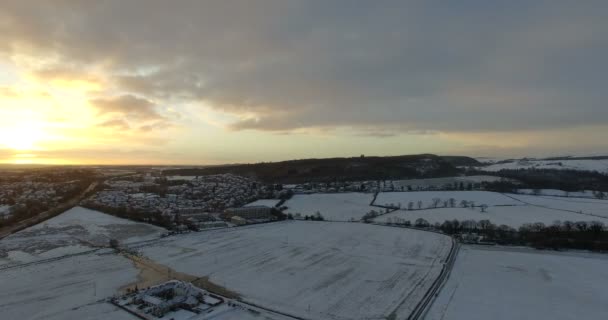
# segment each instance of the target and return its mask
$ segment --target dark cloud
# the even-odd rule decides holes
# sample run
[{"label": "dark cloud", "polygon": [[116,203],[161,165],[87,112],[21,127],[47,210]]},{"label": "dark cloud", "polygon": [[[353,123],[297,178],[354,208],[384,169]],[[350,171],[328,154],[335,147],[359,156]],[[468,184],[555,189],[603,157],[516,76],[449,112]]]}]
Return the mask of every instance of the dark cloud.
[{"label": "dark cloud", "polygon": [[[57,56],[70,70],[99,65],[109,70],[118,91],[131,93],[119,98],[102,98],[93,102],[101,111],[125,114],[134,118],[153,120],[161,118],[150,100],[182,101],[190,103],[204,101],[223,111],[255,115],[231,125],[232,129],[284,131],[312,127],[329,128],[342,127],[359,128],[363,134],[383,136],[396,132],[429,131],[481,131],[555,128],[608,123],[604,77],[608,70],[605,58],[608,54],[608,1],[493,1],[469,0],[454,2],[420,1],[252,1],[240,0],[167,2],[159,0],[123,1],[4,1],[0,15],[0,49],[7,54],[22,53]],[[154,125],[145,124],[143,130],[153,129]]]}]

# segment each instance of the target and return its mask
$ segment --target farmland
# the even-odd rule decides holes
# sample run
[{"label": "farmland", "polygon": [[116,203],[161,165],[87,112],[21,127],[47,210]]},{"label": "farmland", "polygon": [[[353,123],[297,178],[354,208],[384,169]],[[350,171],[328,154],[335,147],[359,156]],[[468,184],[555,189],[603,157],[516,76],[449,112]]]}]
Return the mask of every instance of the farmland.
[{"label": "farmland", "polygon": [[[597,221],[608,223],[608,201],[576,198],[552,197],[505,194],[479,191],[431,191],[429,192],[404,192],[380,193],[375,203],[396,207],[401,203],[401,208],[405,208],[411,201],[414,205],[414,210],[399,210],[381,216],[375,219],[376,222],[385,223],[396,223],[408,221],[412,223],[418,219],[423,219],[433,224],[455,219],[460,221],[471,220],[488,220],[497,225],[505,225],[510,227],[517,228],[525,224],[540,222],[549,225],[556,221]],[[478,207],[463,208],[458,205],[463,200],[478,206],[484,204],[489,206],[483,211]],[[445,207],[445,201],[450,198],[455,199],[456,207]],[[433,199],[440,199],[439,205],[436,209],[433,205]],[[422,203],[422,210],[418,210],[418,202]]]},{"label": "farmland", "polygon": [[457,205],[462,201],[472,202],[476,205],[480,205],[485,204],[489,206],[503,206],[522,205],[522,202],[516,200],[505,196],[499,193],[482,191],[430,191],[428,192],[383,192],[379,194],[374,204],[378,205],[393,206],[397,206],[401,203],[401,207],[406,207],[409,202],[413,202],[416,208],[419,201],[422,201],[422,208],[427,208],[432,207],[433,199],[439,199],[441,205],[450,199],[454,199]]},{"label": "farmland", "polygon": [[2,317],[8,319],[133,319],[130,315],[101,300],[113,295],[123,286],[136,280],[138,272],[128,259],[118,256],[89,254],[52,262],[8,269],[0,271],[0,281],[2,288],[0,295]]},{"label": "farmland", "polygon": [[603,217],[608,219],[608,200],[577,198],[573,198],[545,196],[515,195],[510,195],[523,202],[536,206],[550,208],[555,210],[577,212],[583,214],[599,217]]},{"label": "farmland", "polygon": [[534,206],[524,205],[520,206],[490,207],[485,212],[481,212],[479,208],[442,208],[410,211],[400,210],[381,216],[375,219],[376,222],[387,223],[398,223],[404,221],[409,221],[413,223],[417,219],[421,218],[433,224],[455,219],[460,221],[471,220],[479,221],[482,220],[488,220],[497,225],[506,225],[513,228],[517,228],[525,224],[540,222],[549,225],[556,221],[601,221],[608,224],[608,219],[559,210]]},{"label": "farmland", "polygon": [[430,320],[489,319],[499,320],[522,319],[548,319],[561,320],[582,318],[587,319],[604,319],[606,315],[606,301],[608,301],[608,268],[608,257],[598,254],[574,253],[536,252],[530,249],[485,249],[477,247],[464,247],[461,251],[448,281],[436,300],[426,318]]},{"label": "farmland", "polygon": [[99,212],[79,207],[75,207],[56,217],[7,237],[0,242],[0,265],[7,264],[23,263],[65,255],[88,251],[97,247],[108,247],[110,238],[125,243],[159,238],[164,229],[146,224],[133,222],[129,220],[118,218]]},{"label": "farmland", "polygon": [[535,168],[536,169],[576,170],[581,171],[595,171],[603,173],[608,173],[608,159],[570,159],[548,160],[523,159],[519,160],[507,160],[492,164],[484,167],[480,167],[481,170],[490,172],[494,172],[502,170],[525,169]]},{"label": "farmland", "polygon": [[445,236],[421,231],[351,223],[306,222],[300,221],[213,231],[164,239],[153,245],[141,247],[142,253],[150,259],[179,271],[201,277],[208,276],[211,282],[236,292],[246,301],[287,313],[314,319],[357,319],[384,318],[392,315],[399,319],[405,318],[426,292],[441,271],[445,259],[452,245],[451,239]]},{"label": "farmland", "polygon": [[299,213],[303,216],[308,215],[312,215],[318,212],[322,214],[325,219],[336,221],[343,221],[360,220],[365,214],[371,210],[377,210],[377,208],[371,207],[370,204],[373,198],[373,194],[369,193],[331,193],[329,194],[317,193],[308,195],[296,195],[283,205],[288,208],[286,212],[293,214]]}]

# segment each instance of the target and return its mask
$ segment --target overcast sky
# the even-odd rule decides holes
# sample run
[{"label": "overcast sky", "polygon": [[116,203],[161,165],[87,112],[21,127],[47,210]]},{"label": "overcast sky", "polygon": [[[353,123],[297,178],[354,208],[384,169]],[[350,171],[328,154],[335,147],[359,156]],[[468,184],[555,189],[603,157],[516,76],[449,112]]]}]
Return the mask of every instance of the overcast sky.
[{"label": "overcast sky", "polygon": [[608,54],[608,1],[517,1],[466,0],[462,1],[397,1],[181,0],[19,1],[3,0],[0,4],[0,162],[101,163],[149,163],[188,164],[250,162],[315,157],[427,153],[506,157],[576,154],[608,154],[607,58]]}]

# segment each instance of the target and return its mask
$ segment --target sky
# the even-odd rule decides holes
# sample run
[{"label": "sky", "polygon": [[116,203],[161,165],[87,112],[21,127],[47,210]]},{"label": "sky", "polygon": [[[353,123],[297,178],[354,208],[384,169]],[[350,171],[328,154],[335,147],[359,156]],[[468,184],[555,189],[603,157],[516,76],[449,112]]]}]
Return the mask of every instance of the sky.
[{"label": "sky", "polygon": [[608,1],[526,0],[498,1],[476,0],[449,1],[218,0],[79,0],[3,0],[0,4],[0,163],[97,164],[204,164],[241,163],[322,157],[432,153],[446,155],[502,157],[608,154],[608,80]]}]

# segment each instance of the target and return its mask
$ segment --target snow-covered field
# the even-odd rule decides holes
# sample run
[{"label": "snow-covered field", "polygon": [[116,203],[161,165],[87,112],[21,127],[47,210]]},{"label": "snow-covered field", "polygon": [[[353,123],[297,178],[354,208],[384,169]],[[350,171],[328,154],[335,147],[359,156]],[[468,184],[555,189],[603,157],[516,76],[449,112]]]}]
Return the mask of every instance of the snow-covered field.
[{"label": "snow-covered field", "polygon": [[245,206],[245,207],[256,206],[261,206],[274,207],[281,201],[277,199],[261,199],[256,201],[255,201],[246,205]]},{"label": "snow-covered field", "polygon": [[460,221],[471,220],[479,221],[482,220],[488,220],[497,225],[506,225],[514,228],[518,228],[524,224],[539,222],[549,225],[558,220],[563,221],[601,221],[608,225],[608,219],[547,208],[525,205],[519,206],[507,206],[489,207],[484,214],[479,208],[472,209],[468,208],[443,208],[411,211],[399,210],[379,217],[375,219],[376,222],[385,223],[396,223],[409,221],[413,224],[417,219],[422,218],[433,224],[456,219]]},{"label": "snow-covered field", "polygon": [[608,315],[608,308],[606,304],[608,300],[608,256],[599,254],[536,252],[531,249],[512,250],[488,249],[464,246],[461,250],[449,279],[431,308],[425,319],[432,320],[491,319],[495,320],[534,319],[568,320],[577,319],[606,319]]},{"label": "snow-covered field", "polygon": [[300,195],[295,195],[283,205],[288,207],[286,213],[296,214],[299,213],[303,216],[310,215],[320,212],[326,220],[339,221],[343,221],[360,220],[364,215],[372,210],[378,210],[378,208],[369,206],[373,198],[373,194],[369,193],[326,193],[328,194],[316,193],[318,194]]},{"label": "snow-covered field", "polygon": [[185,235],[164,239],[151,246],[141,248],[144,255],[157,262],[171,267],[177,271],[197,276],[209,276],[209,280],[238,293],[245,300],[276,310],[312,319],[383,319],[394,315],[396,320],[406,318],[440,272],[444,261],[451,247],[451,239],[447,236],[426,232],[355,223],[338,223],[295,221],[220,230]]},{"label": "snow-covered field", "polygon": [[194,180],[198,177],[196,176],[165,176],[166,179],[170,181],[183,181],[181,180],[189,181]]},{"label": "snow-covered field", "polygon": [[377,205],[387,205],[398,206],[400,203],[402,208],[407,208],[409,202],[414,202],[414,208],[418,208],[417,205],[418,201],[422,201],[422,208],[427,208],[431,206],[435,198],[440,199],[442,207],[444,201],[447,201],[451,198],[455,199],[457,207],[461,201],[465,200],[469,202],[473,201],[477,205],[485,204],[489,206],[516,205],[523,205],[520,201],[514,200],[499,193],[483,191],[420,191],[418,192],[383,192],[379,194],[374,204]]},{"label": "snow-covered field", "polygon": [[602,160],[514,160],[509,162],[493,164],[485,167],[481,167],[478,169],[485,171],[494,172],[506,169],[522,169],[526,168],[549,169],[563,169],[585,171],[596,171],[604,173],[608,173],[608,159],[604,159]]},{"label": "snow-covered field", "polygon": [[90,254],[52,262],[4,270],[0,270],[0,319],[106,319],[127,320],[136,318],[110,304],[99,301],[115,294],[123,286],[136,280],[138,272],[129,260],[121,256]]},{"label": "snow-covered field", "polygon": [[[594,191],[589,190],[573,192],[569,192],[561,190],[555,189],[538,189],[538,195],[548,196],[567,197],[591,198],[596,198]],[[519,194],[535,195],[535,190],[531,189],[518,189],[516,192]]]},{"label": "snow-covered field", "polygon": [[542,196],[518,195],[510,195],[522,201],[533,205],[551,208],[557,210],[568,210],[608,218],[608,200],[574,198]]},{"label": "snow-covered field", "polygon": [[5,238],[0,241],[0,265],[22,263],[87,251],[99,246],[109,246],[109,239],[116,239],[123,243],[129,243],[159,238],[167,230],[154,226],[119,218],[96,211],[80,207],[76,207],[42,223],[21,231]]}]

